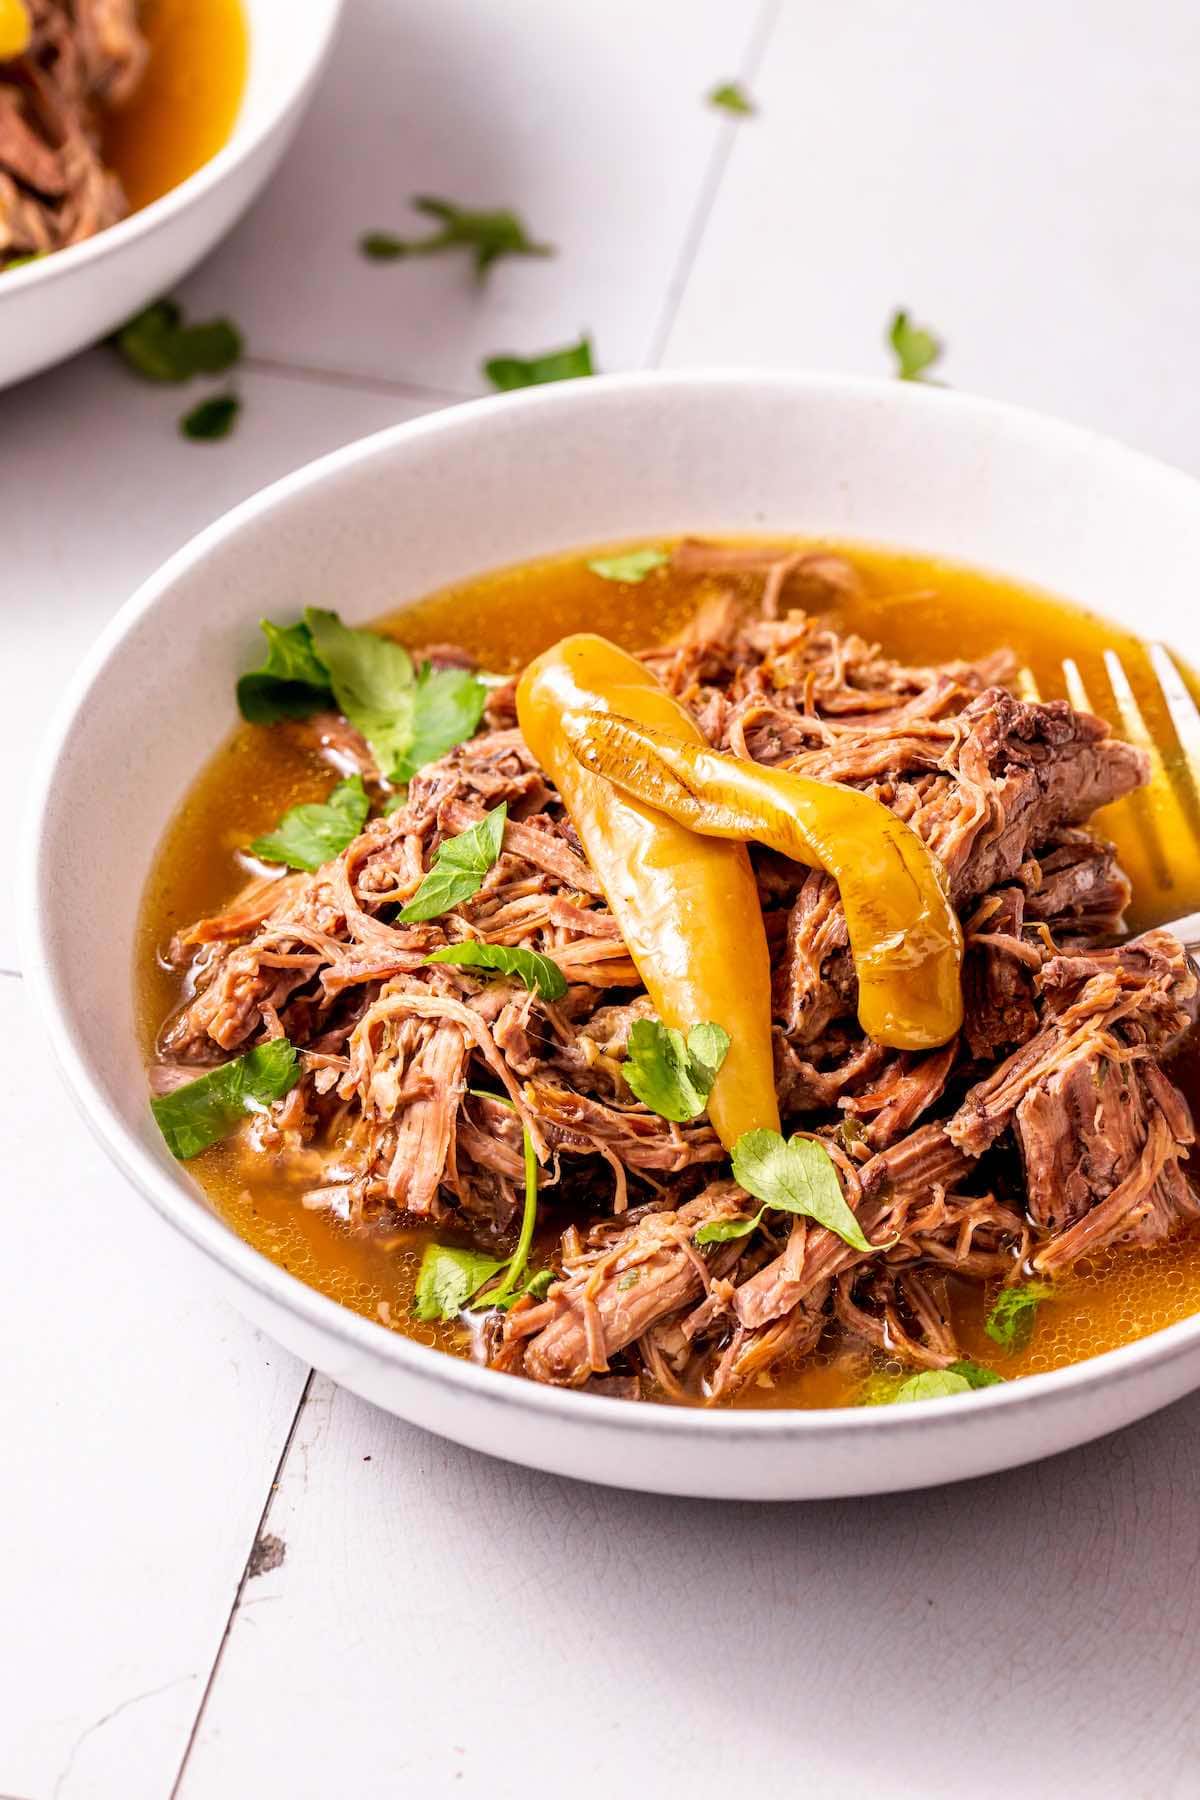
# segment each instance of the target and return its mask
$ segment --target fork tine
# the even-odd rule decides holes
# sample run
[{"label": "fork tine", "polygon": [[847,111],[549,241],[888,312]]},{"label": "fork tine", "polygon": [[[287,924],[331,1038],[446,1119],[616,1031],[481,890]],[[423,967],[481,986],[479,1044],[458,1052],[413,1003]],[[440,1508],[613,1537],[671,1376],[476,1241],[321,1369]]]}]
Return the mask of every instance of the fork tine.
[{"label": "fork tine", "polygon": [[1157,677],[1182,751],[1183,771],[1195,794],[1200,794],[1200,711],[1187,688],[1173,659],[1162,644],[1155,643],[1148,646],[1148,658]]},{"label": "fork tine", "polygon": [[1089,712],[1093,710],[1077,664],[1073,658],[1065,658],[1062,664],[1069,703],[1078,711]]},{"label": "fork tine", "polygon": [[1155,767],[1152,781],[1161,769],[1161,757],[1156,743],[1147,726],[1141,709],[1119,657],[1115,651],[1107,648],[1104,652],[1104,661],[1125,737],[1148,752]]},{"label": "fork tine", "polygon": [[[1150,789],[1140,790],[1100,811],[1092,823],[1115,844],[1120,861],[1134,880],[1136,889],[1141,883],[1139,872],[1164,894],[1170,892],[1174,884],[1165,852],[1156,808],[1150,797],[1157,778],[1159,787],[1166,784],[1160,770],[1152,769]],[[1093,704],[1075,658],[1065,658],[1062,664],[1068,699],[1077,711],[1096,713],[1098,709]],[[1121,706],[1122,692],[1127,693],[1135,710],[1137,706],[1119,662],[1116,666],[1121,687],[1120,691],[1109,673],[1122,723],[1129,737],[1145,744],[1149,737],[1140,713],[1127,721]]]},{"label": "fork tine", "polygon": [[[1124,736],[1147,752],[1151,768],[1149,785],[1131,799],[1142,802],[1140,809],[1149,829],[1145,843],[1161,887],[1170,890],[1181,884],[1190,890],[1200,871],[1200,808],[1191,778],[1190,748],[1180,736],[1182,756],[1177,759],[1168,745],[1168,753],[1179,771],[1180,783],[1177,787],[1159,744],[1150,730],[1119,656],[1111,649],[1104,652],[1104,660]],[[1153,671],[1163,688],[1163,701],[1174,726],[1177,709],[1181,718],[1194,715],[1188,731],[1193,740],[1200,736],[1200,724],[1189,696],[1185,707],[1179,702],[1179,691],[1186,692],[1176,670],[1168,670],[1176,699],[1175,706],[1163,681],[1161,665],[1167,659],[1159,646],[1160,656],[1148,651]]]}]

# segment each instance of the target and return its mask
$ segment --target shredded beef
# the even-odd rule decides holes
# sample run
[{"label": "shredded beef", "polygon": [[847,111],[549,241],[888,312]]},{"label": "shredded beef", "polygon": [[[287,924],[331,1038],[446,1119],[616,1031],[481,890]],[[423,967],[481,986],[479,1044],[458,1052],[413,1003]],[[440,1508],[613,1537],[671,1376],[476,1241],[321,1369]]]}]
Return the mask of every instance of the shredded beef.
[{"label": "shredded beef", "polygon": [[124,217],[128,206],[120,182],[102,161],[99,126],[102,109],[127,101],[139,82],[147,55],[146,43],[138,29],[135,0],[24,0],[32,21],[32,39],[25,54],[0,64],[0,271],[10,259],[51,252],[89,237]]},{"label": "shredded beef", "polygon": [[[1156,1243],[1200,1213],[1184,1164],[1195,1136],[1186,1103],[1160,1065],[1193,1025],[1200,987],[1182,947],[1163,931],[1121,942],[1129,885],[1110,847],[1083,828],[1090,814],[1146,780],[1146,757],[1064,703],[1026,704],[1001,686],[1011,658],[912,668],[788,605],[822,605],[855,592],[856,571],[839,559],[691,544],[675,553],[680,567],[765,586],[758,611],[720,587],[684,634],[645,659],[719,747],[865,789],[911,824],[942,862],[964,929],[964,1027],[955,1042],[926,1054],[892,1052],[865,1038],[856,1020],[856,984],[837,887],[828,876],[756,851],[756,871],[773,962],[776,1080],[785,1128],[817,1134],[872,1250],[866,1255],[811,1220],[772,1213],[750,1233],[697,1247],[699,1225],[753,1214],[706,1119],[674,1125],[634,1100],[621,1072],[630,1029],[651,1007],[567,816],[513,724],[511,690],[495,691],[484,730],[414,778],[404,802],[314,875],[257,876],[223,913],[183,932],[173,951],[187,975],[187,997],[160,1037],[165,1082],[283,1031],[302,1050],[303,1081],[246,1140],[303,1170],[307,1205],[329,1207],[362,1230],[447,1222],[485,1247],[511,1244],[522,1201],[524,1131],[543,1166],[542,1220],[562,1207],[564,1228],[547,1294],[490,1319],[481,1339],[495,1368],[612,1395],[722,1400],[810,1351],[825,1333],[920,1368],[943,1368],[958,1356],[946,1280],[1005,1280],[1029,1264],[1050,1275],[1105,1246]],[[501,854],[476,893],[443,918],[406,926],[395,915],[427,873],[438,846],[503,800],[509,809]],[[512,980],[425,961],[434,948],[471,937],[549,954],[568,980],[567,996],[550,1004]],[[368,749],[343,721],[328,716],[286,729],[378,784]],[[1025,1195],[1012,1197],[1012,1167],[1024,1167]]]}]

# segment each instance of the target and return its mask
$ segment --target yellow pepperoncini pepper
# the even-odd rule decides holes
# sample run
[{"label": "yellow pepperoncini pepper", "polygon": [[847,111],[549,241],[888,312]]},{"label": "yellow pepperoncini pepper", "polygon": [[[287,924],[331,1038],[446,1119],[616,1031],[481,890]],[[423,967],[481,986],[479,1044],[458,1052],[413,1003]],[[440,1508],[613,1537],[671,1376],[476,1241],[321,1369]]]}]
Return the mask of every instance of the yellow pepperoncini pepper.
[{"label": "yellow pepperoncini pepper", "polygon": [[576,757],[588,771],[703,837],[755,840],[803,864],[824,869],[837,881],[858,978],[860,1023],[869,1037],[891,1047],[918,1050],[946,1043],[962,1025],[961,927],[949,900],[940,865],[915,832],[872,797],[846,785],[822,782],[709,749],[694,728],[686,735],[645,714],[636,718],[572,706],[561,727]]},{"label": "yellow pepperoncini pepper", "polygon": [[689,715],[639,662],[603,637],[581,634],[564,639],[528,666],[516,691],[518,719],[527,744],[555,783],[661,1021],[682,1032],[709,1020],[727,1031],[731,1042],[708,1101],[709,1120],[727,1148],[748,1130],[780,1128],[772,1059],[769,955],[754,876],[744,845],[705,839],[589,772],[574,756],[561,727],[565,713],[620,714],[700,748],[706,742]]},{"label": "yellow pepperoncini pepper", "polygon": [[32,20],[24,0],[0,0],[0,61],[16,58],[28,49],[32,36]]}]

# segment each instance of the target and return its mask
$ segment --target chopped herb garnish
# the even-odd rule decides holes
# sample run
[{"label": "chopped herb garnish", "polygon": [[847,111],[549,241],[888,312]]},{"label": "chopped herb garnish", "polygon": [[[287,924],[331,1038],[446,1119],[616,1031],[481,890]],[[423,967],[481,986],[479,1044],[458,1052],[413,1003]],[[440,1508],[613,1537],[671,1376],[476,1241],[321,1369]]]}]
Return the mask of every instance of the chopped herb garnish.
[{"label": "chopped herb garnish", "polygon": [[335,612],[309,607],[305,614],[315,655],[327,670],[337,708],[368,740],[382,773],[389,779],[406,758],[414,736],[414,698],[415,674],[411,656],[401,644],[378,633],[346,627]]},{"label": "chopped herb garnish", "polygon": [[425,1247],[416,1283],[412,1310],[415,1317],[426,1322],[455,1318],[475,1293],[504,1267],[504,1261],[478,1252],[430,1243]]},{"label": "chopped herb garnish", "polygon": [[226,317],[186,326],[181,309],[174,301],[163,299],[151,304],[118,330],[112,342],[128,365],[146,379],[167,383],[181,383],[198,375],[223,374],[239,360],[244,344],[238,329]]},{"label": "chopped herb garnish", "polygon": [[711,105],[737,115],[753,115],[757,108],[740,84],[733,82],[719,84],[710,91],[707,97]]},{"label": "chopped herb garnish", "polygon": [[732,1161],[734,1180],[767,1207],[813,1218],[853,1247],[867,1253],[887,1247],[869,1243],[843,1195],[836,1167],[824,1146],[814,1139],[795,1136],[786,1141],[778,1132],[762,1129],[744,1133],[733,1146]]},{"label": "chopped herb garnish", "polygon": [[654,570],[668,563],[670,559],[667,552],[651,547],[589,561],[587,566],[590,571],[607,580],[630,584],[639,584]]},{"label": "chopped herb garnish", "polygon": [[1053,1286],[1042,1282],[1030,1281],[1019,1285],[1003,1288],[997,1297],[984,1327],[986,1334],[1009,1354],[1025,1348],[1031,1338],[1039,1305],[1053,1295]]},{"label": "chopped herb garnish", "polygon": [[867,1142],[866,1135],[861,1122],[853,1113],[845,1113],[842,1118],[834,1134],[836,1140],[844,1151],[850,1152]]},{"label": "chopped herb garnish", "polygon": [[892,1404],[901,1404],[955,1395],[972,1391],[972,1382],[963,1374],[948,1368],[941,1370],[927,1370],[908,1378],[901,1383],[892,1397]]},{"label": "chopped herb garnish", "polygon": [[337,784],[326,802],[302,804],[286,812],[273,832],[252,842],[248,847],[250,854],[270,863],[280,863],[293,868],[315,871],[349,845],[362,831],[370,808],[360,775],[356,775]]},{"label": "chopped herb garnish", "polygon": [[[542,1299],[555,1278],[551,1270],[536,1271],[522,1288],[517,1288],[526,1267],[536,1225],[538,1185],[538,1169],[535,1149],[527,1127],[523,1127],[525,1194],[521,1231],[511,1259],[498,1260],[474,1252],[427,1245],[419,1272],[413,1311],[417,1317],[426,1320],[453,1318],[473,1300],[472,1310],[510,1309],[517,1299],[527,1295],[536,1300]],[[513,1104],[506,1096],[470,1090],[476,1097],[496,1101],[511,1109]],[[487,1283],[504,1271],[497,1287],[486,1290]]]},{"label": "chopped herb garnish", "polygon": [[524,948],[468,940],[441,948],[425,959],[429,962],[483,968],[518,976],[526,987],[548,1001],[560,1000],[567,992],[568,984],[557,964],[544,955]]},{"label": "chopped herb garnish", "polygon": [[533,1141],[527,1127],[523,1125],[523,1150],[525,1181],[525,1195],[521,1229],[513,1255],[498,1286],[482,1294],[475,1303],[479,1309],[499,1307],[507,1310],[518,1296],[516,1290],[527,1264],[536,1226],[538,1189],[538,1165]]},{"label": "chopped herb garnish", "polygon": [[519,216],[507,209],[477,210],[460,207],[448,201],[422,195],[411,202],[415,210],[438,222],[439,228],[423,239],[405,239],[386,232],[369,232],[360,239],[361,253],[373,260],[390,261],[463,249],[470,252],[478,280],[483,280],[493,263],[503,256],[546,256],[554,254],[554,246],[532,240]]},{"label": "chopped herb garnish", "polygon": [[472,672],[458,668],[434,669],[426,662],[419,671],[412,699],[412,739],[390,775],[392,781],[406,782],[419,770],[474,734],[479,724],[487,699],[487,684]]},{"label": "chopped herb garnish", "polygon": [[45,258],[50,253],[43,249],[9,258],[0,271],[5,272],[37,262]]},{"label": "chopped herb garnish", "polygon": [[191,441],[215,441],[228,436],[232,431],[241,407],[241,400],[230,392],[207,398],[180,418],[180,432]]},{"label": "chopped herb garnish", "polygon": [[289,718],[305,717],[331,702],[332,694],[328,670],[315,654],[308,624],[301,622],[283,628],[263,618],[259,625],[268,641],[267,659],[259,668],[242,676],[237,683],[237,702],[243,718],[252,723],[266,724]]},{"label": "chopped herb garnish", "polygon": [[487,685],[472,672],[455,668],[435,670],[425,663],[418,673],[406,648],[380,632],[347,628],[335,612],[309,608],[303,622],[285,628],[261,621],[270,648],[266,664],[238,680],[238,703],[244,717],[255,723],[270,723],[285,717],[302,717],[333,702],[367,739],[382,774],[389,782],[404,784],[419,769],[475,733],[487,699]]},{"label": "chopped herb garnish", "polygon": [[685,1042],[681,1033],[655,1019],[637,1019],[630,1028],[627,1059],[621,1070],[633,1094],[654,1112],[673,1122],[687,1122],[703,1114],[715,1079],[729,1047],[729,1035],[721,1026],[707,1021],[692,1027]]},{"label": "chopped herb garnish", "polygon": [[296,1050],[286,1038],[275,1038],[163,1096],[151,1099],[151,1110],[172,1155],[181,1160],[189,1159],[226,1137],[240,1125],[247,1113],[264,1110],[270,1103],[286,1095],[299,1078],[300,1070]]},{"label": "chopped herb garnish", "polygon": [[950,1365],[950,1371],[963,1377],[974,1390],[1004,1383],[1005,1378],[996,1372],[969,1359],[958,1359]]},{"label": "chopped herb garnish", "polygon": [[915,325],[905,310],[897,310],[893,316],[888,333],[888,340],[897,358],[897,377],[903,380],[920,380],[924,378],[924,371],[938,361],[944,349],[941,341],[925,328]]},{"label": "chopped herb garnish", "polygon": [[627,1291],[639,1283],[641,1276],[641,1270],[632,1270],[621,1277],[616,1284],[618,1291]]},{"label": "chopped herb garnish", "polygon": [[413,896],[397,916],[405,923],[419,922],[438,917],[451,910],[478,891],[501,851],[507,804],[502,802],[480,821],[455,837],[443,839],[435,852],[433,862]]},{"label": "chopped herb garnish", "polygon": [[578,344],[526,359],[511,355],[498,356],[487,360],[483,366],[485,375],[499,391],[506,391],[569,379],[592,376],[594,372],[590,341],[585,336]]},{"label": "chopped herb garnish", "polygon": [[716,1220],[702,1226],[694,1233],[694,1241],[699,1245],[717,1242],[723,1242],[747,1235],[759,1226],[767,1209],[763,1205],[750,1217],[741,1216],[729,1219]]},{"label": "chopped herb garnish", "polygon": [[995,1372],[969,1359],[959,1359],[944,1370],[925,1371],[908,1377],[877,1369],[867,1376],[857,1396],[858,1405],[878,1405],[909,1402],[962,1393],[1004,1383],[1004,1378]]}]

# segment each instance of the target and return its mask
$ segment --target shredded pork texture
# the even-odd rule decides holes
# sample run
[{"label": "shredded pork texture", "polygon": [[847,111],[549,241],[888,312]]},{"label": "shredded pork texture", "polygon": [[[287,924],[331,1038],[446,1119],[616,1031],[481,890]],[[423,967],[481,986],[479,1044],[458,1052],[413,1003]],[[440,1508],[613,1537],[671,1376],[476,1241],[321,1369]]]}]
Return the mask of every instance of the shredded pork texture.
[{"label": "shredded pork texture", "polygon": [[103,164],[98,125],[102,109],[121,105],[136,90],[148,52],[138,27],[135,0],[24,0],[32,22],[32,39],[24,55],[0,63],[0,271],[10,260],[47,253],[84,240],[124,217],[129,207],[117,176]]},{"label": "shredded pork texture", "polygon": [[[752,1212],[707,1121],[671,1124],[634,1100],[620,1072],[630,1027],[651,1008],[568,818],[514,725],[510,687],[493,693],[486,729],[414,778],[405,803],[317,873],[254,880],[221,917],[200,921],[173,946],[188,996],[160,1036],[165,1080],[283,1032],[302,1050],[302,1084],[245,1135],[244,1154],[312,1174],[304,1200],[377,1234],[418,1222],[492,1249],[512,1243],[523,1196],[522,1135],[528,1131],[541,1165],[540,1217],[565,1226],[545,1298],[522,1298],[478,1336],[494,1366],[532,1379],[626,1397],[728,1400],[834,1338],[920,1368],[942,1368],[959,1356],[946,1283],[1057,1274],[1106,1246],[1156,1244],[1200,1213],[1184,1164],[1194,1136],[1187,1105],[1161,1065],[1193,1024],[1197,978],[1179,943],[1161,931],[1119,943],[1130,887],[1110,847],[1082,828],[1093,812],[1147,780],[1146,757],[1064,703],[1026,704],[1002,686],[1011,658],[912,668],[796,609],[852,594],[858,575],[836,557],[746,556],[688,544],[676,555],[684,569],[762,574],[765,602],[749,619],[733,595],[719,595],[677,641],[644,657],[718,748],[867,790],[909,822],[941,860],[964,926],[964,1027],[953,1044],[925,1054],[894,1052],[864,1038],[855,1018],[856,986],[837,889],[827,876],[754,852],[773,965],[777,1086],[786,1129],[816,1133],[833,1156],[847,1201],[876,1250],[864,1255],[813,1221],[776,1214],[749,1234],[697,1247],[698,1227]],[[441,844],[503,800],[509,809],[501,854],[477,893],[443,917],[416,925],[396,922]],[[564,971],[567,996],[550,1004],[515,981],[424,960],[438,946],[470,938],[542,951]],[[339,765],[374,773],[362,741],[327,718],[275,727],[323,744]]]}]

